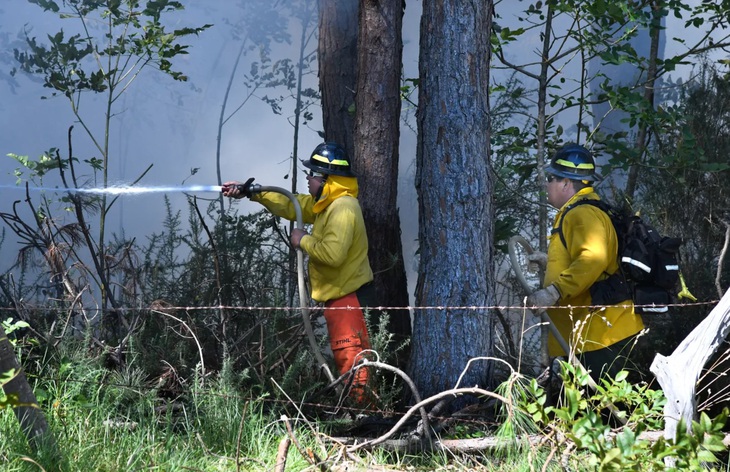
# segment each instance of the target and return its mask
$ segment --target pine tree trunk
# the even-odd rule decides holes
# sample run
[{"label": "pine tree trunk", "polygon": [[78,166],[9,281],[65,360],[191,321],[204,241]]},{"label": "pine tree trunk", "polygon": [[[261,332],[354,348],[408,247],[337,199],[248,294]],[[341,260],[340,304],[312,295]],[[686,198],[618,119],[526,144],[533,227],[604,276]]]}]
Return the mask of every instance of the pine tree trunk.
[{"label": "pine tree trunk", "polygon": [[[404,4],[402,0],[383,2],[376,0],[363,0],[360,5],[357,91],[356,95],[355,142],[355,161],[357,165],[360,188],[360,198],[368,234],[370,263],[375,275],[374,282],[380,305],[392,307],[405,307],[401,310],[387,310],[390,320],[387,330],[394,335],[394,343],[399,345],[410,337],[411,329],[410,313],[406,308],[409,304],[407,283],[403,258],[397,198],[401,101],[400,96],[400,84],[402,57],[402,20]],[[405,369],[408,355],[405,350],[399,353],[398,366]]]},{"label": "pine tree trunk", "polygon": [[325,140],[336,142],[343,146],[350,156],[354,155],[353,143],[355,90],[357,68],[358,0],[320,0],[319,19],[319,46],[318,50],[319,82],[322,99],[322,106]]},{"label": "pine tree trunk", "polygon": [[[447,308],[415,310],[411,359],[411,373],[423,397],[454,387],[469,359],[492,354],[492,334],[489,310],[478,307],[492,306],[494,301],[493,242],[493,183],[489,168],[489,119],[488,90],[492,1],[466,0],[424,0],[420,37],[417,171],[416,180],[419,202],[420,269],[416,292],[416,304],[423,307],[442,306]],[[461,381],[461,386],[489,387],[491,372],[488,361],[480,361],[473,364]]]}]

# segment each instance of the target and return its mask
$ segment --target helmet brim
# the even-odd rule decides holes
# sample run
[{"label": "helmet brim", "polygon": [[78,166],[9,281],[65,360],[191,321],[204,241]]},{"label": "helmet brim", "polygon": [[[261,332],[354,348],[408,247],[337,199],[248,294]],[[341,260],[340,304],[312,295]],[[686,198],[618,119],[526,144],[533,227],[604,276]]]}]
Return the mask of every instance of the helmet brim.
[{"label": "helmet brim", "polygon": [[335,175],[349,177],[357,177],[351,170],[344,170],[332,168],[327,167],[323,165],[312,164],[311,162],[306,160],[299,159],[303,166],[315,172],[321,173],[327,175]]},{"label": "helmet brim", "polygon": [[561,169],[554,167],[551,163],[544,168],[544,172],[561,177],[579,181],[583,180],[593,182],[599,181],[601,177],[595,173],[584,175],[568,172]]}]

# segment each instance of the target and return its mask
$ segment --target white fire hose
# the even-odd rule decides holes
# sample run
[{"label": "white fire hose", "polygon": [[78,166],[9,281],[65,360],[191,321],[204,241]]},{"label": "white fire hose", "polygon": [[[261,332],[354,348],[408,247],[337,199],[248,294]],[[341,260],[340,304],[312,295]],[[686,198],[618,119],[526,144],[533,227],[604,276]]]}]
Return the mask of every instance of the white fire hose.
[{"label": "white fire hose", "polygon": [[[527,281],[522,271],[522,267],[518,259],[516,245],[521,245],[528,255],[534,253],[533,249],[527,240],[521,236],[515,235],[508,240],[508,248],[511,265],[516,276],[526,293],[530,294],[534,289]],[[587,370],[576,357],[574,352],[553,323],[545,308],[539,308],[538,314],[543,322],[547,325],[549,330],[566,354],[571,364],[581,367],[583,370]],[[617,408],[609,402],[606,406],[616,419],[625,425],[626,420],[619,414]],[[587,379],[588,386],[595,392],[597,390],[597,385],[590,374]]]},{"label": "white fire hose", "polygon": [[[310,311],[304,275],[304,258],[301,248],[296,248],[297,256],[298,287],[300,302],[300,308],[303,320],[303,324],[308,338],[311,350],[320,367],[326,374],[330,382],[334,382],[335,379],[329,368],[327,363],[320,350],[315,337],[310,318]],[[288,197],[294,206],[296,217],[296,228],[304,230],[301,206],[293,193],[283,188],[272,186],[261,186],[257,184],[253,184],[250,188],[251,193],[270,192],[274,192],[279,193]]]}]

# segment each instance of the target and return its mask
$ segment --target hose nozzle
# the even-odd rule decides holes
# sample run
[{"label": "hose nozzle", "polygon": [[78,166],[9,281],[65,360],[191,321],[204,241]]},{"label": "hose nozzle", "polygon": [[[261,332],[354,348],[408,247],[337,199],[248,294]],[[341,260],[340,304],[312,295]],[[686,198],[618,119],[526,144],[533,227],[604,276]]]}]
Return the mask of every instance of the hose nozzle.
[{"label": "hose nozzle", "polygon": [[249,186],[248,185],[248,189],[244,184],[238,184],[236,187],[238,191],[242,193],[243,195],[248,196],[262,192],[262,186],[258,184],[253,184]]},{"label": "hose nozzle", "polygon": [[254,178],[249,178],[245,183],[236,185],[236,188],[242,195],[250,198],[253,194],[262,192],[262,187],[258,184],[253,184]]}]

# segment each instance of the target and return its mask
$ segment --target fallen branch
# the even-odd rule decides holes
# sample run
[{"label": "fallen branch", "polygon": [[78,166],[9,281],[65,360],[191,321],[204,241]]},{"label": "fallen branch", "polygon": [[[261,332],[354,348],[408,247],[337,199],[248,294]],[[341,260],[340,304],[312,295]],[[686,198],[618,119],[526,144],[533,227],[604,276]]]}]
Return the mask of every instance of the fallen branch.
[{"label": "fallen branch", "polygon": [[284,436],[281,440],[278,447],[277,451],[275,467],[275,472],[285,472],[286,466],[286,461],[289,449],[291,444],[291,440],[288,436]]},{"label": "fallen branch", "polygon": [[[378,438],[358,444],[348,448],[348,452],[353,452],[363,448],[375,446],[385,441],[394,435],[400,428],[415,412],[420,410],[424,407],[429,404],[450,396],[457,396],[467,394],[492,397],[508,405],[510,404],[506,398],[493,392],[476,387],[472,388],[458,388],[445,391],[428,398],[412,406],[396,424],[385,434]],[[413,443],[412,439],[410,442]]]},{"label": "fallen branch", "polygon": [[[370,366],[389,371],[395,373],[401,377],[411,390],[414,399],[417,403],[421,403],[421,398],[415,384],[406,373],[396,367],[392,366],[388,364],[376,361],[370,361],[366,358],[363,358],[360,364],[355,367],[354,371],[363,367]],[[425,436],[430,431],[429,424],[429,418],[425,408],[420,408],[419,412],[421,416],[422,432],[419,428],[418,436]]]},{"label": "fallen branch", "polygon": [[[546,439],[544,435],[533,434],[529,435],[518,436],[512,439],[495,437],[493,436],[480,438],[452,439],[437,440],[433,442],[433,452],[459,453],[465,454],[485,452],[515,446],[525,445],[535,447],[542,445]],[[376,444],[363,442],[364,438],[348,437],[333,437],[329,440],[345,446],[362,446],[358,449],[371,451],[377,448],[386,451],[408,453],[419,452],[413,448],[415,444],[407,439],[387,439]],[[664,437],[664,431],[647,431],[638,435],[636,440],[647,441],[652,444]],[[568,438],[561,434],[557,438],[559,442],[575,446]],[[730,447],[730,432],[724,437],[722,442],[726,447]],[[609,433],[609,439],[617,433]]]}]

